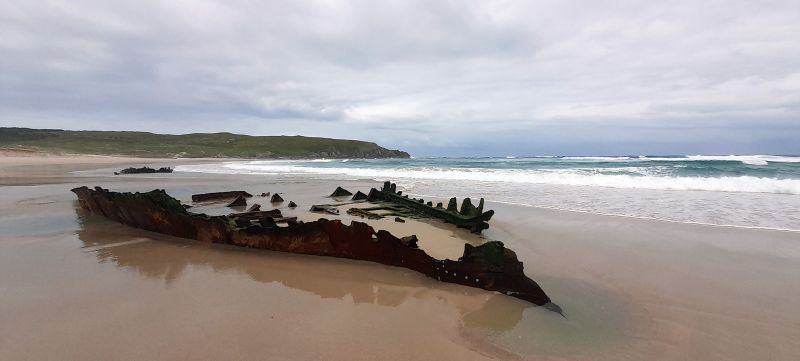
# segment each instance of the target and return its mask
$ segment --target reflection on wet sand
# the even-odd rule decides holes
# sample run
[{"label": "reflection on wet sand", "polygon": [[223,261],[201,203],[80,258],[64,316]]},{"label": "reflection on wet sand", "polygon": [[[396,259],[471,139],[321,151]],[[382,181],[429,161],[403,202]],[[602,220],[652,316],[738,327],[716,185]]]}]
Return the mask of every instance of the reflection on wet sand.
[{"label": "reflection on wet sand", "polygon": [[169,285],[190,269],[196,267],[207,267],[219,273],[234,272],[247,275],[253,280],[263,283],[275,283],[314,294],[324,299],[352,300],[354,304],[374,304],[394,308],[412,299],[440,300],[458,309],[465,326],[500,332],[512,329],[519,323],[525,310],[535,306],[505,296],[458,285],[440,284],[412,271],[364,262],[248,249],[230,246],[205,244],[127,227],[84,212],[76,206],[77,220],[80,228],[77,235],[86,251],[94,252],[100,263],[111,262],[121,269],[131,269],[149,278],[162,280]]}]

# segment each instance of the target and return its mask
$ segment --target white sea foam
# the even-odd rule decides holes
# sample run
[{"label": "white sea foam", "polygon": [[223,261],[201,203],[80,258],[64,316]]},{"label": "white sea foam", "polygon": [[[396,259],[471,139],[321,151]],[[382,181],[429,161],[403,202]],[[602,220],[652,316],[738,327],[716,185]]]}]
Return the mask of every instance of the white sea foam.
[{"label": "white sea foam", "polygon": [[585,160],[606,161],[619,161],[632,160],[632,158],[625,156],[616,157],[612,156],[566,156],[559,159],[570,160]]},{"label": "white sea foam", "polygon": [[677,157],[663,158],[659,157],[643,158],[639,158],[640,160],[663,161],[736,161],[750,165],[767,165],[771,162],[778,163],[800,163],[800,157],[761,155],[726,155],[720,156],[698,155],[690,155],[685,157]]},{"label": "white sea foam", "polygon": [[750,165],[767,165],[771,162],[776,163],[800,163],[800,157],[794,156],[755,155],[688,155],[680,157],[655,157],[639,156],[635,157],[619,156],[573,156],[561,157],[562,160],[591,161],[617,162],[619,161],[623,162],[628,161],[634,162],[647,161],[665,161],[676,162],[699,161],[735,161]]},{"label": "white sea foam", "polygon": [[599,174],[596,169],[559,169],[553,170],[462,168],[455,169],[431,167],[397,168],[376,168],[304,167],[285,162],[257,161],[255,162],[232,162],[220,164],[194,165],[185,165],[176,167],[175,171],[232,174],[312,174],[334,176],[343,176],[381,180],[392,179],[459,180],[487,182],[542,184],[664,190],[682,190],[757,193],[800,194],[800,179],[780,179],[750,176],[698,177],[615,174]]},{"label": "white sea foam", "polygon": [[[574,163],[580,167],[562,168],[542,167],[531,169],[500,169],[479,167],[483,160],[476,161],[476,168],[451,168],[445,165],[451,160],[443,160],[441,165],[435,160],[406,163],[399,167],[383,168],[382,162],[312,163],[305,161],[246,161],[178,166],[175,171],[234,174],[275,175],[281,176],[295,175],[334,179],[352,179],[395,180],[408,192],[437,195],[444,198],[452,196],[464,197],[480,195],[491,201],[510,202],[533,206],[695,223],[800,230],[800,214],[796,211],[800,205],[800,179],[765,178],[756,176],[759,172],[741,176],[676,176],[675,168],[686,167],[686,163],[644,164],[637,158],[625,166],[593,167],[591,160]],[[738,162],[750,160],[716,156]],[[518,160],[501,159],[506,166]],[[685,161],[689,158],[663,158],[668,160]],[[463,165],[467,160],[457,162]],[[775,166],[769,163],[763,167]]]},{"label": "white sea foam", "polygon": [[707,156],[695,155],[686,157],[692,160],[724,160],[739,161],[745,164],[756,165],[766,165],[770,162],[785,163],[795,163],[800,162],[800,157],[773,156],[767,155],[749,155],[743,156],[739,155],[721,156]]}]

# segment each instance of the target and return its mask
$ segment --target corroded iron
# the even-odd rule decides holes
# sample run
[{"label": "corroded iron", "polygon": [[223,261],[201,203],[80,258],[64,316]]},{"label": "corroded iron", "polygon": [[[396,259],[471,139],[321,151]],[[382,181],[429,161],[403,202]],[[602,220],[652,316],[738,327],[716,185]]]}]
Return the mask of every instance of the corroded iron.
[{"label": "corroded iron", "polygon": [[[438,218],[462,228],[470,229],[472,232],[479,233],[483,230],[489,228],[488,222],[494,214],[494,210],[484,211],[484,199],[481,198],[477,207],[473,205],[470,198],[465,198],[462,203],[460,211],[457,207],[457,201],[455,197],[450,199],[446,208],[439,202],[435,207],[430,201],[426,204],[423,199],[410,198],[397,190],[396,184],[387,181],[380,190],[373,188],[368,195],[367,201],[378,203],[390,203],[405,208],[414,213],[419,213],[425,216]],[[391,214],[396,215],[404,215],[395,208],[390,208]],[[377,210],[388,207],[376,207],[368,210]]]},{"label": "corroded iron", "polygon": [[372,212],[370,212],[360,208],[351,208],[347,210],[347,214],[354,216],[357,216],[362,218],[373,219],[380,219],[384,217],[382,216]]},{"label": "corroded iron", "polygon": [[234,199],[240,196],[248,198],[253,196],[251,194],[245,191],[227,191],[223,192],[217,192],[197,194],[192,195],[192,202],[199,202],[214,201]]},{"label": "corroded iron", "polygon": [[466,244],[463,256],[456,261],[435,259],[416,246],[416,237],[400,239],[385,230],[376,231],[367,224],[353,221],[349,226],[338,220],[321,219],[311,222],[288,221],[286,226],[278,226],[275,221],[279,211],[266,211],[259,218],[254,211],[225,216],[212,216],[192,213],[183,207],[180,201],[159,190],[143,193],[119,193],[100,188],[79,187],[71,190],[78,196],[79,204],[83,209],[129,226],[174,236],[208,242],[294,253],[362,260],[414,270],[439,281],[459,284],[499,292],[540,305],[552,305],[549,298],[538,284],[524,274],[523,267],[512,250],[505,248],[502,242],[492,241],[476,247]]},{"label": "corroded iron", "polygon": [[365,200],[367,199],[367,195],[360,191],[357,191],[350,200],[355,201]]},{"label": "corroded iron", "polygon": [[237,196],[234,200],[227,204],[227,207],[243,207],[247,205],[247,203],[246,199],[242,196]]},{"label": "corroded iron", "polygon": [[336,198],[340,197],[344,197],[352,195],[353,194],[349,191],[339,186],[334,191],[329,197]]}]

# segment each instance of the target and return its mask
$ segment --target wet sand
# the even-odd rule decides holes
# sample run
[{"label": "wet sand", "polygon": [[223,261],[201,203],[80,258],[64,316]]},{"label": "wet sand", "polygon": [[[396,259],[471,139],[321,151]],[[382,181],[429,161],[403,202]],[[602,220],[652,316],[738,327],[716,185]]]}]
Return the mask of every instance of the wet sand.
[{"label": "wet sand", "polygon": [[[308,359],[342,360],[395,359],[662,360],[797,360],[800,352],[800,238],[799,233],[682,224],[486,203],[498,212],[483,237],[501,240],[525,262],[526,272],[565,310],[566,318],[514,298],[462,286],[439,283],[411,271],[364,262],[210,245],[134,229],[79,211],[70,187],[98,185],[119,191],[146,191],[159,188],[186,202],[192,193],[241,188],[253,193],[280,192],[287,202],[279,206],[285,214],[307,219],[319,217],[304,211],[313,203],[331,202],[326,196],[338,185],[365,192],[379,183],[371,180],[332,181],[303,178],[185,174],[113,176],[110,171],[129,165],[163,166],[187,162],[178,160],[105,159],[101,163],[81,156],[62,161],[0,161],[0,256],[0,360],[107,359],[131,360]],[[483,239],[436,221],[398,223],[386,219],[370,223],[399,235],[418,234],[422,247],[434,257],[458,257],[465,242],[479,244]],[[198,211],[227,212],[217,205],[198,207]],[[270,209],[268,200],[256,196],[249,200]],[[300,205],[296,211],[284,207],[291,199]],[[344,213],[326,218],[353,219]]]}]

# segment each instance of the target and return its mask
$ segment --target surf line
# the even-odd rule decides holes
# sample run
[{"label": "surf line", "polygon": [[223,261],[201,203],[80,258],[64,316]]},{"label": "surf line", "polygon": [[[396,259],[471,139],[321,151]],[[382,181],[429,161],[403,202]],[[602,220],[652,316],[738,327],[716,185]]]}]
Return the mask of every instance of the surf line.
[{"label": "surf line", "polygon": [[[536,205],[521,203],[504,201],[490,200],[486,200],[487,203],[495,203],[519,206],[542,209],[589,214],[614,217],[630,218],[655,221],[684,224],[708,226],[730,228],[734,228],[783,232],[796,233],[800,233],[800,229],[784,228],[760,226],[753,226],[729,224],[720,224],[695,221],[685,221],[645,216],[630,215],[622,214],[608,213],[586,210],[554,207],[552,206]],[[442,199],[441,196],[422,194],[410,192],[403,192],[409,195],[430,198],[437,198]]]}]

